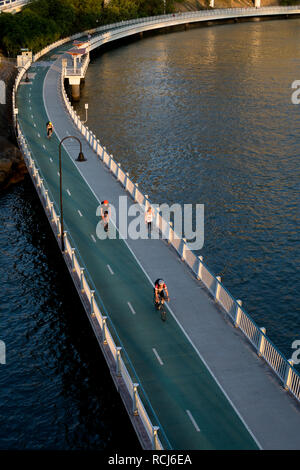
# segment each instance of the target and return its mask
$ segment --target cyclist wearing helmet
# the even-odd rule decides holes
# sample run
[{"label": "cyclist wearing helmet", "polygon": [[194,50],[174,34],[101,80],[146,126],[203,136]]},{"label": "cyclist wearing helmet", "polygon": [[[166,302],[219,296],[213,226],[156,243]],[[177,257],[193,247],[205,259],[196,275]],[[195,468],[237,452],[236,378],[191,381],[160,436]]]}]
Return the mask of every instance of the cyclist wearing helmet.
[{"label": "cyclist wearing helmet", "polygon": [[167,287],[163,279],[157,279],[155,282],[154,294],[154,298],[155,306],[158,310],[160,304],[164,304],[165,301],[169,301],[169,296]]},{"label": "cyclist wearing helmet", "polygon": [[53,125],[51,121],[48,121],[46,125],[47,131],[47,137],[50,138],[52,134],[53,130]]}]

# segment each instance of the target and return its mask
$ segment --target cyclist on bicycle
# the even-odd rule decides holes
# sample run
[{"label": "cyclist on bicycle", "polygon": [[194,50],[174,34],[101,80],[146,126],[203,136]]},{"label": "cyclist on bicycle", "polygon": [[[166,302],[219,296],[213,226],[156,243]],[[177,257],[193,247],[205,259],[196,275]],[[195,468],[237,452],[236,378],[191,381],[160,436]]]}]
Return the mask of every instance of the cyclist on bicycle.
[{"label": "cyclist on bicycle", "polygon": [[46,125],[47,131],[47,137],[50,138],[52,134],[53,130],[53,125],[51,121],[48,121]]},{"label": "cyclist on bicycle", "polygon": [[157,279],[154,284],[155,284],[154,293],[154,301],[156,309],[160,309],[160,306],[164,304],[165,301],[169,301],[169,295],[167,287],[163,279]]}]

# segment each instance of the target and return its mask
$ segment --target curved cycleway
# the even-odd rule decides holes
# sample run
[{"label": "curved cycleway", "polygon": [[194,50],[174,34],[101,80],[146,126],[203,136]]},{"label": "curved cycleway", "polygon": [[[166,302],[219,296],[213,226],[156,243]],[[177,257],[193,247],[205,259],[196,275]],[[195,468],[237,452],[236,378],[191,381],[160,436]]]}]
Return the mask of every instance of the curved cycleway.
[{"label": "curved cycleway", "polygon": [[[176,288],[180,288],[181,282],[188,287],[183,301],[188,300],[191,293],[194,298],[190,305],[186,302],[186,317],[191,309],[191,319],[195,313],[199,317],[199,308],[203,309],[203,314],[219,315],[206,294],[190,276],[188,270],[161,240],[125,241],[119,237],[115,240],[99,240],[96,235],[96,228],[99,218],[96,214],[100,201],[107,198],[118,208],[118,198],[125,193],[100,162],[88,145],[84,142],[84,152],[88,159],[85,163],[74,162],[78,152],[78,142],[68,139],[62,148],[64,217],[67,229],[88,271],[95,290],[95,296],[113,324],[146,396],[150,413],[154,410],[159,424],[165,434],[167,445],[174,449],[256,449],[262,447],[219,384],[191,339],[181,325],[176,314],[182,307]],[[67,135],[79,135],[71,120],[67,118],[58,93],[59,77],[62,55],[70,46],[66,44],[46,56],[40,61],[33,64],[29,71],[31,82],[20,86],[17,97],[17,103],[20,110],[19,121],[31,151],[55,203],[59,208],[59,178],[58,151],[59,141]],[[166,323],[162,323],[158,314],[153,310],[151,281],[160,276],[166,277],[167,283],[174,287],[171,291],[174,301],[170,304],[176,315],[169,315]],[[45,123],[50,119],[54,122],[55,133],[49,141],[45,132]],[[162,265],[156,276],[148,274],[156,263],[157,267],[161,262],[161,253],[167,254],[166,266]],[[144,268],[133,250],[134,245],[139,252],[147,253]],[[232,335],[233,342],[241,340]],[[128,198],[128,206],[132,203]]]}]

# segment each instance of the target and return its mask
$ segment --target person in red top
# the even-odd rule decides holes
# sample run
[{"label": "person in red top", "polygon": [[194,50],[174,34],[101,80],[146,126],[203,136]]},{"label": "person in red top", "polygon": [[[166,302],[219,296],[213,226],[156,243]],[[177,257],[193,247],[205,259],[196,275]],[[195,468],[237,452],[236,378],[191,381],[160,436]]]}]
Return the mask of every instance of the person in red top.
[{"label": "person in red top", "polygon": [[155,308],[159,309],[160,304],[164,304],[165,301],[169,301],[169,295],[167,287],[163,279],[158,279],[155,281],[154,296]]}]

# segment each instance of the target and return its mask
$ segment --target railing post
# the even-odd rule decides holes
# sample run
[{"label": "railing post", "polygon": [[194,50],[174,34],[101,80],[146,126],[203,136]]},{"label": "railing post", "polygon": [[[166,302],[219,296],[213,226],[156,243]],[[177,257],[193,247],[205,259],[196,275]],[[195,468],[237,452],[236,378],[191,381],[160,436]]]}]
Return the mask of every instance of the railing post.
[{"label": "railing post", "polygon": [[170,221],[169,223],[168,236],[168,244],[171,244],[173,241],[173,222]]},{"label": "railing post", "polygon": [[116,376],[121,376],[121,370],[120,366],[121,354],[122,347],[116,347],[116,355],[117,353],[116,362]]},{"label": "railing post", "polygon": [[95,303],[94,298],[95,291],[93,290],[89,291],[91,292],[91,316],[93,317],[95,316],[94,301]]},{"label": "railing post", "polygon": [[152,450],[156,450],[158,449],[157,442],[158,444],[157,439],[157,435],[159,428],[158,426],[153,426],[152,431]]},{"label": "railing post", "polygon": [[137,389],[139,385],[138,383],[133,383],[133,415],[137,416],[138,415],[137,402]]},{"label": "railing post", "polygon": [[137,202],[137,195],[138,187],[138,183],[135,183],[135,188],[134,197],[134,201]]},{"label": "railing post", "polygon": [[184,237],[182,240],[181,258],[182,262],[183,261],[185,260],[186,244],[186,240]]},{"label": "railing post", "polygon": [[117,175],[117,179],[119,182],[120,178],[121,166],[121,163],[118,163]]},{"label": "railing post", "polygon": [[126,181],[125,188],[127,192],[128,190],[128,183],[130,179],[129,178],[129,172],[126,172]]},{"label": "railing post", "polygon": [[260,328],[261,333],[260,334],[259,343],[257,351],[258,356],[261,357],[263,355],[264,351],[265,339],[266,330],[263,326],[262,328]]},{"label": "railing post", "polygon": [[198,264],[197,275],[197,279],[200,280],[202,279],[202,272],[203,260],[203,256],[198,256]]},{"label": "railing post", "polygon": [[236,328],[239,327],[241,315],[241,308],[240,308],[242,305],[242,301],[240,300],[235,301],[237,302],[236,313],[235,319],[235,323],[234,325]]},{"label": "railing post", "polygon": [[56,228],[57,226],[57,237],[59,238],[61,237],[60,224],[60,217],[61,216],[57,215]]},{"label": "railing post", "polygon": [[76,268],[75,267],[75,250],[73,247],[71,250],[72,267],[72,271],[75,272]]},{"label": "railing post", "polygon": [[107,344],[106,333],[106,322],[107,318],[105,315],[103,318],[102,316],[103,324],[102,332],[103,334],[103,344],[105,345]]},{"label": "railing post", "polygon": [[46,209],[50,210],[49,209],[48,194],[48,189],[44,189],[45,197],[45,201]]},{"label": "railing post", "polygon": [[81,292],[84,293],[84,287],[83,283],[84,271],[85,268],[80,268],[80,284]]},{"label": "railing post", "polygon": [[54,222],[54,219],[53,206],[54,205],[52,201],[49,201],[49,209],[51,220],[51,222]]},{"label": "railing post", "polygon": [[284,382],[284,386],[285,390],[288,390],[290,387],[291,378],[292,368],[294,364],[293,360],[289,358],[285,374]]},{"label": "railing post", "polygon": [[221,287],[221,276],[216,276],[217,282],[215,296],[215,301],[219,302],[219,298]]},{"label": "railing post", "polygon": [[67,254],[67,250],[66,245],[67,233],[69,232],[65,231],[64,231],[63,235],[64,239],[65,254]]},{"label": "railing post", "polygon": [[110,157],[109,164],[109,168],[112,173],[112,162],[114,161],[113,156],[111,153],[109,156]]}]

